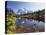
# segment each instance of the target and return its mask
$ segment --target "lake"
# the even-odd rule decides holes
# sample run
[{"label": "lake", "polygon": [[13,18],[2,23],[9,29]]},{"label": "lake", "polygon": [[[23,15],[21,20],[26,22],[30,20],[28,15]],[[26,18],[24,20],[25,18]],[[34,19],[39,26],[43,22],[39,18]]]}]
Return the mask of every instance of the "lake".
[{"label": "lake", "polygon": [[[32,19],[22,18],[16,18],[16,23],[17,29],[24,29],[23,30],[24,31],[19,30],[21,31],[17,30],[18,33],[18,31],[21,32],[19,31],[24,32],[26,28],[27,29],[28,28],[28,30],[26,30],[26,32],[33,32],[32,30],[31,29],[31,28],[39,30],[37,31],[35,30],[34,32],[38,32],[44,32],[45,22],[40,21]],[[21,27],[22,28],[20,28],[20,27]],[[24,28],[24,27],[25,27],[25,28]],[[30,31],[30,30],[31,30],[31,31]]]}]

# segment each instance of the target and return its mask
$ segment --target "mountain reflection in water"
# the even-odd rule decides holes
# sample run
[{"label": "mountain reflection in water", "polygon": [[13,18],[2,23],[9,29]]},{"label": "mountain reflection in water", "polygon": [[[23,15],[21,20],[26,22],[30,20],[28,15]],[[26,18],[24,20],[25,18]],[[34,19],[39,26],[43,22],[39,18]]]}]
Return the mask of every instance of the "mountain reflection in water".
[{"label": "mountain reflection in water", "polygon": [[17,32],[24,32],[22,33],[27,32],[44,32],[44,28],[45,24],[44,26],[45,23],[41,21],[31,19],[23,18],[17,18],[16,20]]}]

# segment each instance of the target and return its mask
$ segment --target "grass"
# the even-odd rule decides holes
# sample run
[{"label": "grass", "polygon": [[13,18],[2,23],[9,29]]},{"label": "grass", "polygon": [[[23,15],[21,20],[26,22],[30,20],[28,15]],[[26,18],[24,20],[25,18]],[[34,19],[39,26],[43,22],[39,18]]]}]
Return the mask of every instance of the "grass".
[{"label": "grass", "polygon": [[7,26],[7,32],[6,30],[7,34],[12,34],[16,32],[16,17],[12,17],[15,15],[11,15],[7,14],[7,19],[6,17],[7,21],[6,19],[7,23],[6,22]]}]

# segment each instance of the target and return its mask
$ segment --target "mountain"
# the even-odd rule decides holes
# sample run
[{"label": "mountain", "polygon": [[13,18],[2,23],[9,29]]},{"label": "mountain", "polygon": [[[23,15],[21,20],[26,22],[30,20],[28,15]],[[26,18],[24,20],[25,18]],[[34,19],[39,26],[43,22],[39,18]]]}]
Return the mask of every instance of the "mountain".
[{"label": "mountain", "polygon": [[25,9],[27,8],[22,8],[18,10],[17,13],[17,14],[21,14],[32,13],[32,11],[30,10]]}]

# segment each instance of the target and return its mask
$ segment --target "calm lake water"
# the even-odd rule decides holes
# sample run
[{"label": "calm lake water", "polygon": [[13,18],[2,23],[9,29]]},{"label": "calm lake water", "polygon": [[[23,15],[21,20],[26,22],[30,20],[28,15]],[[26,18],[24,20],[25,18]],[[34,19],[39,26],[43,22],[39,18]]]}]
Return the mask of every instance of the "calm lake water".
[{"label": "calm lake water", "polygon": [[45,22],[40,21],[31,19],[23,18],[17,18],[16,21],[16,26],[20,25],[31,26],[34,28],[38,28],[40,30],[44,30]]}]

